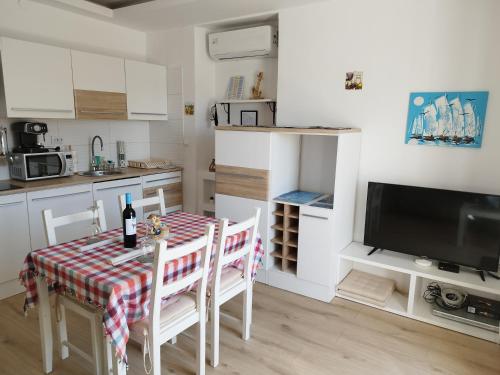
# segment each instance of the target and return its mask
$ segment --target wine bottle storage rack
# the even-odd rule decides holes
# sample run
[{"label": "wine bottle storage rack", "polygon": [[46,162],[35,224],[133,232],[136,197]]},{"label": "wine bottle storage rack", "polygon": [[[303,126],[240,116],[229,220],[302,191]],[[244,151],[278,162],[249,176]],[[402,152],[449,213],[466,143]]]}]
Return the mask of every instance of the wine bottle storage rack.
[{"label": "wine bottle storage rack", "polygon": [[275,222],[271,227],[274,231],[274,236],[271,242],[273,243],[274,249],[271,254],[275,259],[275,264],[280,270],[296,274],[298,250],[299,214],[299,207],[297,206],[287,204],[277,203],[276,208],[273,214],[275,217]]}]

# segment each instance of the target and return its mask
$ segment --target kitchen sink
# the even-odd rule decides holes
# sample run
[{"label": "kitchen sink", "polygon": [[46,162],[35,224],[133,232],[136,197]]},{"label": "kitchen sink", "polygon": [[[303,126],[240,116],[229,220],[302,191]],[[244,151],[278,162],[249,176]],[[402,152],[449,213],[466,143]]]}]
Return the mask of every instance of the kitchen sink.
[{"label": "kitchen sink", "polygon": [[119,170],[110,170],[106,171],[90,171],[80,172],[76,173],[80,176],[91,177],[93,177],[110,176],[114,175],[118,175],[123,174],[123,172]]}]

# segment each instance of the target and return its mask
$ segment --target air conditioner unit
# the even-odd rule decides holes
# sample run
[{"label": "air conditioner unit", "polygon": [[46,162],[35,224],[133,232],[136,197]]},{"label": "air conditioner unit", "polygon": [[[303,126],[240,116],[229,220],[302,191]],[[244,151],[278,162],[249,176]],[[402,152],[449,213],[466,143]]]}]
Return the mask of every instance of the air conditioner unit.
[{"label": "air conditioner unit", "polygon": [[249,28],[209,34],[209,53],[211,57],[217,60],[222,60],[243,58],[256,57],[274,57],[277,55],[278,37],[277,30],[271,26],[261,26]]}]

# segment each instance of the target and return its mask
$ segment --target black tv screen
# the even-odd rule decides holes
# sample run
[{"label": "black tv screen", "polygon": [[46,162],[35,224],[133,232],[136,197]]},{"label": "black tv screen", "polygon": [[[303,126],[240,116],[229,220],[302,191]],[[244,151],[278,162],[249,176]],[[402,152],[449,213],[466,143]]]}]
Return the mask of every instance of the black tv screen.
[{"label": "black tv screen", "polygon": [[408,186],[370,182],[368,188],[364,241],[365,245],[456,264],[486,271],[498,271],[500,251],[500,196]]}]

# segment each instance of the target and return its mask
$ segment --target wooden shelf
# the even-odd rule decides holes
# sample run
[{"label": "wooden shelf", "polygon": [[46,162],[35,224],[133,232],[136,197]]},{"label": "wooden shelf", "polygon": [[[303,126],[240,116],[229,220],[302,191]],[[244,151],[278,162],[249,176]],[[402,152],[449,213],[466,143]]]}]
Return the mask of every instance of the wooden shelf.
[{"label": "wooden shelf", "polygon": [[276,202],[276,207],[272,214],[275,216],[274,224],[270,225],[272,229],[278,231],[275,238],[270,241],[274,244],[274,250],[270,255],[282,261],[275,261],[277,267],[282,271],[287,273],[296,274],[298,254],[298,245],[297,241],[298,237],[299,225],[298,219],[299,215],[299,207],[284,203]]},{"label": "wooden shelf", "polygon": [[279,251],[275,251],[271,253],[271,256],[277,258],[283,258],[283,256],[281,252]]},{"label": "wooden shelf", "polygon": [[266,98],[262,98],[264,99],[241,99],[223,100],[216,102],[219,104],[238,104],[257,103],[267,103],[276,102],[276,99]]},{"label": "wooden shelf", "polygon": [[283,238],[276,237],[272,239],[271,242],[277,244],[283,245]]}]

